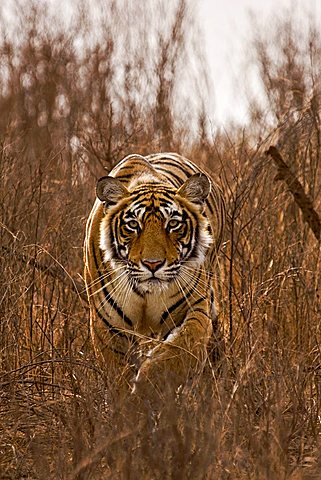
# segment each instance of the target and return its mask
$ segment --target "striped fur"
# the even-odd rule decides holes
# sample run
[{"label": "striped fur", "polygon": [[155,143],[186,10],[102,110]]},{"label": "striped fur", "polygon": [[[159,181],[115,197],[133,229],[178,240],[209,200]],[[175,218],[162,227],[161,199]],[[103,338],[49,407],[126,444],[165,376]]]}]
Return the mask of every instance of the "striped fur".
[{"label": "striped fur", "polygon": [[192,162],[176,154],[165,153],[147,156],[130,155],[118,163],[108,176],[99,180],[97,186],[97,198],[87,221],[84,252],[85,256],[85,281],[91,309],[91,331],[96,351],[108,365],[137,365],[139,354],[141,359],[137,379],[141,379],[160,366],[185,374],[191,369],[202,368],[206,355],[206,347],[212,332],[212,322],[215,316],[214,298],[211,285],[211,270],[221,244],[225,217],[223,196],[218,186],[213,182]]}]

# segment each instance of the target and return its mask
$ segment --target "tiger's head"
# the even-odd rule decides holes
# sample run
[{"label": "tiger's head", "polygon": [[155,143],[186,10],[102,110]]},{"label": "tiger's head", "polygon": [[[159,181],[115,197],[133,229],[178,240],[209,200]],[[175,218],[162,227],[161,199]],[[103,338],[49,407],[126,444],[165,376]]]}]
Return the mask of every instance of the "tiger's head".
[{"label": "tiger's head", "polygon": [[104,213],[100,226],[100,247],[104,253],[104,262],[110,262],[112,268],[125,271],[130,284],[141,294],[151,293],[166,289],[171,283],[183,278],[184,269],[195,268],[203,263],[206,253],[213,241],[208,220],[203,214],[205,201],[209,194],[211,186],[210,181],[205,174],[200,173],[192,176],[178,189],[166,183],[159,182],[157,179],[149,178],[144,182],[135,182],[127,188],[116,178],[105,176],[98,181],[96,189],[97,196],[104,205]]}]

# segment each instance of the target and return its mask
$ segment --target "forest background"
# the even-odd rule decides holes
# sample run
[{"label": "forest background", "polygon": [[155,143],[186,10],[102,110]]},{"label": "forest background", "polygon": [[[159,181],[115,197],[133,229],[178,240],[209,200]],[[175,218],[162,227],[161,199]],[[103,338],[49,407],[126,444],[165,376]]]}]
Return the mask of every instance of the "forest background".
[{"label": "forest background", "polygon": [[[312,18],[306,30],[295,15],[275,17],[268,31],[254,21],[248,47],[259,76],[262,97],[251,99],[248,108],[248,125],[228,124],[222,130],[209,121],[210,82],[200,40],[202,36],[193,5],[189,0],[147,2],[97,1],[91,12],[85,0],[69,2],[64,15],[40,2],[16,0],[12,11],[13,23],[6,23],[2,4],[0,13],[0,479],[16,479],[187,478],[200,479],[318,479],[321,475],[320,434],[321,429],[320,296],[320,223],[321,201],[320,152],[321,36]],[[225,355],[219,372],[214,368],[208,379],[193,390],[183,390],[174,402],[170,401],[165,388],[157,409],[138,416],[133,406],[113,398],[103,371],[95,362],[88,327],[89,315],[82,276],[82,250],[85,222],[92,205],[96,180],[128,153],[148,154],[161,151],[177,151],[209,170],[223,188],[227,204],[228,222],[216,280],[220,323],[225,341]]]}]

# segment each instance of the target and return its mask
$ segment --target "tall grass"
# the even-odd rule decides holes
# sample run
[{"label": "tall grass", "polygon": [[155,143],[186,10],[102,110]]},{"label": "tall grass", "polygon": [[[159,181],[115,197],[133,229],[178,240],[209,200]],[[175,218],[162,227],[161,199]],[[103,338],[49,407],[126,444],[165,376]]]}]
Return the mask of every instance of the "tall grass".
[{"label": "tall grass", "polygon": [[[252,130],[234,128],[210,138],[206,123],[206,90],[187,102],[190,85],[206,85],[206,77],[196,41],[197,30],[188,1],[151,3],[145,2],[136,9],[120,1],[97,2],[90,15],[85,2],[69,3],[72,15],[61,18],[55,9],[48,10],[40,3],[15,2],[16,11],[9,11],[10,1],[1,4],[0,65],[0,263],[0,478],[60,479],[154,479],[175,478],[212,479],[315,479],[321,476],[320,439],[320,247],[291,192],[266,150],[275,142],[283,159],[320,217],[320,124],[319,120],[320,70],[316,53],[321,47],[321,39],[313,29],[307,43],[300,41],[294,24],[284,19],[276,29],[278,41],[267,49],[269,39],[263,35],[255,39],[256,59],[267,94],[265,106],[270,124],[264,123],[261,105],[252,106]],[[177,150],[212,171],[224,188],[228,209],[228,226],[220,258],[216,290],[226,350],[219,369],[210,362],[202,379],[173,393],[169,380],[158,396],[149,391],[123,399],[112,387],[104,369],[95,361],[88,329],[88,310],[82,277],[82,247],[85,221],[93,202],[95,180],[128,152],[149,153],[162,150]],[[290,90],[286,85],[300,81],[304,88]]]}]

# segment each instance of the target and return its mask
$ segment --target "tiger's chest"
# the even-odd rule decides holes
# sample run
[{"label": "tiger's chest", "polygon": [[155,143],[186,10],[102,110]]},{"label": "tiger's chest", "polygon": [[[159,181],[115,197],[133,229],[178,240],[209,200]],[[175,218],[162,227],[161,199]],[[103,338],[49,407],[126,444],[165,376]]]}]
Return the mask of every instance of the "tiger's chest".
[{"label": "tiger's chest", "polygon": [[133,325],[133,330],[139,334],[149,336],[153,338],[163,338],[166,333],[181,323],[186,314],[187,306],[185,302],[177,300],[181,297],[179,293],[171,290],[166,294],[160,291],[159,294],[147,295],[143,298],[140,297],[133,292],[129,297],[127,304],[124,308],[124,311],[131,320]]}]

